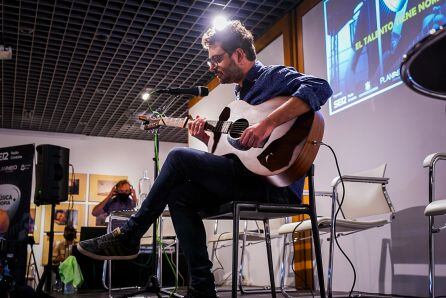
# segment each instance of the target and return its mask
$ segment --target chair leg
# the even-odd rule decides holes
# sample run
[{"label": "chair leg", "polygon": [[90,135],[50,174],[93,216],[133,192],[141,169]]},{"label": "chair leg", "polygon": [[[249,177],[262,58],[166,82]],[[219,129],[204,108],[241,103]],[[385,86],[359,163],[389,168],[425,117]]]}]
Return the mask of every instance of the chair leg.
[{"label": "chair leg", "polygon": [[435,282],[435,271],[434,252],[434,248],[433,229],[434,221],[433,216],[429,216],[429,296],[430,298],[434,298],[435,296],[435,286],[434,288]]},{"label": "chair leg", "polygon": [[210,258],[213,263],[215,256],[217,247],[216,246],[217,242],[213,242],[212,247],[211,254],[211,258]]},{"label": "chair leg", "polygon": [[233,245],[232,250],[233,248],[232,257],[232,297],[235,298],[237,297],[237,285],[238,277],[237,273],[238,257],[238,238],[239,228],[240,208],[238,204],[235,203],[233,212],[234,216],[233,221]]},{"label": "chair leg", "polygon": [[[239,276],[238,274],[239,280],[239,288],[242,294],[244,294],[244,291],[242,283],[243,279],[243,273],[244,261],[244,257],[246,245],[247,229],[248,222],[249,221],[245,220],[245,223],[243,236],[242,247],[240,264],[239,269]],[[238,238],[238,233],[237,236]]]},{"label": "chair leg", "polygon": [[[285,282],[287,271],[287,267],[289,266],[288,262],[289,262],[287,255],[287,248],[289,244],[294,244],[293,238],[293,234],[285,234],[283,237],[283,243],[281,260],[280,269],[280,284],[279,288],[281,292],[286,298],[290,298],[291,296],[286,292],[297,292],[299,291],[295,288],[296,289],[292,289],[290,288],[286,289]],[[287,223],[291,222],[290,218],[286,218],[285,223]],[[290,242],[289,243],[287,242],[289,237],[291,238]],[[294,265],[293,263],[292,266]]]},{"label": "chair leg", "polygon": [[329,252],[329,263],[328,267],[327,292],[329,298],[333,297],[332,296],[333,273],[334,253],[335,238],[336,236],[335,226],[336,222],[335,213],[337,198],[337,194],[334,190],[332,196],[331,217],[330,233]]},{"label": "chair leg", "polygon": [[112,262],[111,260],[107,260],[108,268],[108,277],[109,275],[108,286],[109,295],[111,298],[112,284]]},{"label": "chair leg", "polygon": [[[216,246],[218,242],[217,240],[217,242],[213,242],[212,246],[211,257],[211,261],[213,262],[216,252],[217,246]],[[214,227],[214,236],[217,235],[218,227],[218,220],[215,220]]]},{"label": "chair leg", "polygon": [[334,252],[334,244],[336,235],[332,234],[331,233],[329,244],[329,258],[328,273],[327,284],[328,282],[327,289],[327,293],[329,298],[333,297],[332,296],[333,287],[332,289],[333,281],[333,276]]},{"label": "chair leg", "polygon": [[[285,284],[286,272],[287,272],[286,268],[288,265],[288,258],[286,257],[287,247],[288,246],[287,239],[289,235],[285,234],[283,237],[283,245],[281,261],[280,270],[281,274],[280,279],[280,286],[279,288],[283,296],[287,298],[291,298],[291,296],[286,292],[297,292],[297,289],[287,289],[285,288]],[[292,239],[290,243],[294,243]],[[290,237],[293,238],[292,236]]]},{"label": "chair leg", "polygon": [[179,276],[179,241],[178,237],[175,237],[175,249],[176,265],[175,263],[176,269],[176,273],[175,271],[176,277],[176,282],[175,286],[177,287],[178,286]]},{"label": "chair leg", "polygon": [[[435,296],[435,272],[434,251],[434,241],[433,237],[434,229],[434,217],[429,215],[429,297],[434,298]],[[435,196],[434,170],[432,165],[429,169],[429,203],[433,203],[432,202]]]},{"label": "chair leg", "polygon": [[287,240],[288,234],[285,234],[283,237],[283,246],[281,259],[280,270],[280,290],[283,291],[285,287],[285,281],[286,267],[286,254]]},{"label": "chair leg", "polygon": [[320,238],[318,227],[316,208],[315,196],[314,185],[314,165],[312,165],[307,174],[308,180],[309,199],[310,205],[310,211],[308,215],[310,216],[314,246],[316,261],[317,270],[320,290],[320,296],[324,298],[326,297],[325,290],[323,269]]},{"label": "chair leg", "polygon": [[320,291],[320,296],[322,297],[326,297],[325,290],[324,279],[323,268],[321,250],[320,237],[319,235],[317,219],[314,213],[310,215],[310,219],[311,221],[313,238],[317,270],[319,283]]},{"label": "chair leg", "polygon": [[264,219],[265,237],[266,247],[267,251],[268,265],[270,278],[271,290],[271,294],[273,298],[277,297],[276,296],[276,293],[274,277],[273,264],[272,256],[271,243],[269,221],[266,219],[265,221]]}]

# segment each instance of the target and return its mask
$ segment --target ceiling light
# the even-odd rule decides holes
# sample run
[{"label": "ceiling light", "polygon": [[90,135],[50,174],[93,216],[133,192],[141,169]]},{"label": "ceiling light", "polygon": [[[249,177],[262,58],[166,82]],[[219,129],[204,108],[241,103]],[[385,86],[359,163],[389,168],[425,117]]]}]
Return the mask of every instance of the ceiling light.
[{"label": "ceiling light", "polygon": [[143,92],[141,96],[142,100],[145,101],[149,100],[151,94],[150,94],[149,90],[147,90]]},{"label": "ceiling light", "polygon": [[215,16],[213,23],[213,25],[216,30],[222,30],[228,25],[228,21],[225,16],[220,15],[216,17]]}]

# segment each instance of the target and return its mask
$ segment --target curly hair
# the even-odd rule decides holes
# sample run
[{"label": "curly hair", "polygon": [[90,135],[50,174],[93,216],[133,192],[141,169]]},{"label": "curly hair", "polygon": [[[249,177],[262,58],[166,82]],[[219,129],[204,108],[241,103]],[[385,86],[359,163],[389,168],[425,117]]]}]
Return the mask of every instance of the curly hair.
[{"label": "curly hair", "polygon": [[230,54],[234,53],[237,48],[241,48],[245,53],[248,60],[253,61],[256,59],[256,53],[254,45],[254,39],[252,33],[243,26],[240,21],[236,20],[232,21],[228,21],[227,25],[223,29],[219,30],[214,27],[209,28],[204,34],[202,38],[202,44],[203,48],[208,49],[211,45],[215,45],[215,43],[220,42],[222,47],[226,52]]}]

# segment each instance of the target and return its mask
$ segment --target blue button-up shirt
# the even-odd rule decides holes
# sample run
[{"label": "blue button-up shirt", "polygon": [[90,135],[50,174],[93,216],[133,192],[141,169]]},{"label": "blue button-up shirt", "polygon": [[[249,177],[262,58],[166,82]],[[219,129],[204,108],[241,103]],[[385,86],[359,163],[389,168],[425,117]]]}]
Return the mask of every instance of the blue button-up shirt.
[{"label": "blue button-up shirt", "polygon": [[[256,61],[254,65],[250,70],[243,81],[242,86],[236,85],[235,92],[237,99],[243,100],[252,105],[256,105],[278,96],[290,96],[297,97],[307,103],[310,108],[315,111],[319,110],[321,106],[325,103],[332,94],[332,90],[327,81],[322,79],[300,73],[295,68],[276,65],[267,66],[263,65],[260,61]],[[301,201],[304,182],[304,176],[289,186]]]}]

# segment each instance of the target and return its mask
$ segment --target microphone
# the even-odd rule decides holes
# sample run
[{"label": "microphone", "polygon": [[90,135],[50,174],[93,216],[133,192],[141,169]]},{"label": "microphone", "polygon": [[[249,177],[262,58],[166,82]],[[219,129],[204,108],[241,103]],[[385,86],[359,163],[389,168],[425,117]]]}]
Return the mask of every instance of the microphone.
[{"label": "microphone", "polygon": [[173,88],[159,89],[154,91],[153,93],[158,94],[162,94],[181,95],[187,95],[202,96],[206,96],[209,94],[209,90],[207,87],[201,86],[195,86],[197,87],[185,88]]}]

